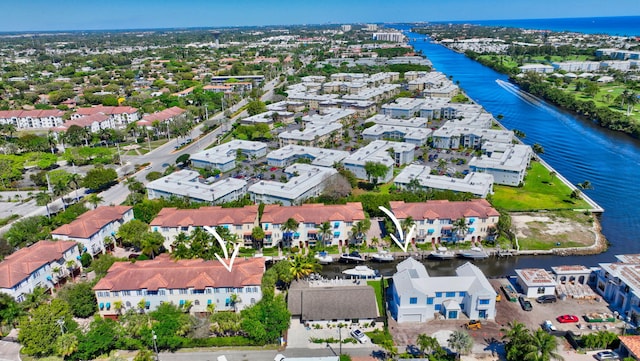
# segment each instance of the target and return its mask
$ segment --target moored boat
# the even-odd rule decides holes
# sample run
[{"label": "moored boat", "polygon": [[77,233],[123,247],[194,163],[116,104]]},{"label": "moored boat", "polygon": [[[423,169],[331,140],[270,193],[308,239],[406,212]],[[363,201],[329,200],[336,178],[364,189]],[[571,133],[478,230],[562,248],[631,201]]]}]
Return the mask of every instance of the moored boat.
[{"label": "moored boat", "polygon": [[357,263],[364,262],[365,260],[357,251],[353,251],[355,252],[341,254],[340,261],[340,262],[349,263]]},{"label": "moored boat", "polygon": [[314,256],[318,261],[319,264],[324,265],[334,262],[334,261],[333,257],[328,254],[327,252],[323,251],[321,251]]},{"label": "moored boat", "polygon": [[380,274],[378,270],[372,269],[364,265],[360,265],[353,268],[342,271],[342,273],[349,276],[354,279],[373,279],[380,278]]},{"label": "moored boat", "polygon": [[449,250],[445,247],[442,246],[437,248],[437,250],[431,252],[430,254],[430,258],[442,260],[451,259],[455,258],[455,253]]},{"label": "moored boat", "polygon": [[472,247],[471,249],[464,251],[463,251],[459,253],[460,257],[471,259],[485,259],[489,257],[488,253],[483,250],[482,248],[476,247]]},{"label": "moored boat", "polygon": [[371,260],[375,262],[392,262],[396,259],[395,258],[391,252],[384,250],[382,250],[372,255],[371,256]]}]

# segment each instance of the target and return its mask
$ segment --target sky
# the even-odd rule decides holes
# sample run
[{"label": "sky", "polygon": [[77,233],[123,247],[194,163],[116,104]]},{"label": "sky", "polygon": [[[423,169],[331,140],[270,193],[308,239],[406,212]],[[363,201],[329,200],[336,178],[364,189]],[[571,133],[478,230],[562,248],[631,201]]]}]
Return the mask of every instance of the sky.
[{"label": "sky", "polygon": [[230,0],[2,0],[2,20],[0,24],[0,32],[28,31],[95,30],[167,28],[212,27],[308,24],[323,24],[399,22],[555,18],[623,16],[640,16],[640,0],[402,0]]}]

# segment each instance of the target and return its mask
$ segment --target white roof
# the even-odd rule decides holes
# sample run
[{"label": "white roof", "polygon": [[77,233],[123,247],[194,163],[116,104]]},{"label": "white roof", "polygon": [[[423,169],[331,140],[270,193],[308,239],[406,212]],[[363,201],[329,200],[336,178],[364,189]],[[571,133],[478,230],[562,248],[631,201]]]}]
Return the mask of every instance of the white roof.
[{"label": "white roof", "polygon": [[342,161],[344,164],[365,165],[366,162],[377,162],[389,167],[393,166],[396,162],[390,156],[387,151],[392,148],[393,148],[396,153],[409,151],[415,149],[415,145],[410,143],[402,142],[395,142],[376,140],[370,143],[366,146],[358,150]]},{"label": "white roof", "polygon": [[294,158],[299,158],[303,157],[312,159],[311,164],[321,166],[332,167],[334,163],[342,161],[345,158],[349,156],[349,152],[337,150],[304,146],[292,145],[288,145],[277,150],[271,152],[267,155],[267,159],[272,159],[282,161]]},{"label": "white roof", "polygon": [[519,172],[525,170],[533,153],[531,147],[527,145],[490,142],[485,142],[482,147],[484,151],[491,152],[491,156],[483,155],[480,158],[474,157],[469,161],[469,167],[476,167],[482,169],[491,169],[517,171]]},{"label": "white roof", "polygon": [[190,159],[216,164],[225,164],[236,159],[237,150],[256,151],[267,150],[267,144],[260,142],[240,140],[233,140],[229,142],[222,144],[212,148],[201,151],[192,155]]},{"label": "white roof", "polygon": [[298,140],[303,141],[311,141],[315,139],[329,134],[333,132],[338,131],[343,127],[341,123],[335,122],[337,123],[310,123],[306,124],[304,130],[298,130],[286,131],[279,134],[278,137],[282,139]]},{"label": "white roof", "polygon": [[305,164],[293,164],[285,169],[285,173],[292,174],[297,172],[298,176],[291,177],[286,183],[266,180],[263,180],[250,186],[248,190],[250,193],[268,195],[284,199],[294,200],[301,196],[310,189],[323,183],[328,178],[338,173],[334,168],[322,167]]},{"label": "white roof", "polygon": [[489,192],[494,182],[494,178],[492,174],[472,172],[466,175],[463,179],[446,176],[434,175],[430,174],[431,170],[430,166],[416,165],[408,165],[395,177],[394,182],[407,185],[413,179],[417,179],[422,187],[446,190],[451,190],[457,192],[467,192],[485,197]]},{"label": "white roof", "polygon": [[212,183],[206,183],[197,171],[181,170],[146,184],[146,188],[158,191],[196,199],[200,199],[204,201],[214,202],[232,192],[240,190],[246,187],[247,182],[240,179],[228,178]]}]

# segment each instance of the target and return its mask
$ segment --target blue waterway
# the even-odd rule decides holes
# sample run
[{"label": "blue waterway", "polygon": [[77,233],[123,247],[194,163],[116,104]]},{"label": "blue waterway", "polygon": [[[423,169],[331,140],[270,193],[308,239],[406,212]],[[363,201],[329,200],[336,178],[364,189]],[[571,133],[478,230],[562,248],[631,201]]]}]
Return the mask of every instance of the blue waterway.
[{"label": "blue waterway", "polygon": [[593,34],[603,34],[629,36],[640,36],[640,16],[629,16],[625,17],[602,17],[580,18],[533,19],[501,20],[454,21],[446,23],[465,23],[490,26],[503,26],[530,29],[561,31],[569,31]]},{"label": "blue waterway", "polygon": [[[511,273],[515,267],[546,267],[567,264],[582,264],[593,267],[600,262],[610,262],[615,260],[613,254],[640,253],[640,219],[638,215],[640,208],[640,198],[637,191],[640,174],[640,142],[625,135],[603,129],[590,122],[575,117],[541,100],[520,91],[517,86],[507,83],[507,77],[444,47],[424,40],[424,35],[407,33],[415,49],[423,52],[433,63],[437,70],[453,77],[470,97],[495,116],[502,114],[505,118],[501,121],[507,128],[522,130],[527,136],[522,140],[527,144],[540,143],[544,149],[543,159],[574,184],[588,179],[595,188],[584,192],[606,210],[601,216],[602,232],[612,245],[606,253],[593,256],[567,257],[519,257],[509,260],[477,262],[490,275],[497,276]],[[410,28],[398,26],[406,31]]]}]

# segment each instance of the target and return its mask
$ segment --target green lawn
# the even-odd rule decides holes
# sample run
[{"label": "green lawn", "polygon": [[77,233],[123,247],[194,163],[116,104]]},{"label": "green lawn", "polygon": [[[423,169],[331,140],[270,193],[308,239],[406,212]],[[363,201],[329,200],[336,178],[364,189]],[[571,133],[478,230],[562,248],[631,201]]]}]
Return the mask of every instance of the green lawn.
[{"label": "green lawn", "polygon": [[556,236],[555,243],[545,240],[541,240],[534,237],[530,237],[525,239],[519,239],[518,241],[521,250],[549,250],[557,248],[586,247],[581,243],[567,240],[568,234],[561,234]]},{"label": "green lawn", "polygon": [[370,280],[372,281],[367,281],[367,284],[373,288],[375,292],[379,311],[381,315],[384,311],[384,303],[383,305],[384,300],[382,286],[382,281],[380,280]]},{"label": "green lawn", "polygon": [[494,193],[491,198],[493,206],[497,208],[512,211],[546,210],[563,209],[590,209],[588,203],[581,199],[570,199],[571,189],[563,183],[556,176],[552,177],[549,171],[543,165],[538,162],[532,162],[525,178],[525,183],[523,187],[511,187],[498,185],[494,186]]}]

